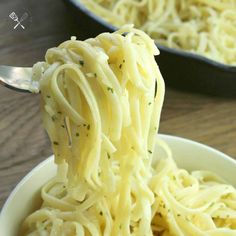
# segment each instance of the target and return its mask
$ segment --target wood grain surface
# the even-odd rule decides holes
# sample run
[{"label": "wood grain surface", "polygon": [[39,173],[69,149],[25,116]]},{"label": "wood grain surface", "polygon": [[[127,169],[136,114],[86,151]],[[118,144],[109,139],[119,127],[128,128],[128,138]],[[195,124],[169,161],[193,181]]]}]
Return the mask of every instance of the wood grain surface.
[{"label": "wood grain surface", "polygon": [[[86,32],[81,32],[68,11],[65,7],[63,2],[58,0],[43,0],[39,1],[29,0],[0,0],[0,64],[13,65],[31,65],[38,60],[42,60],[47,48],[55,46],[67,39],[72,35],[76,35],[80,38],[86,38]],[[33,167],[46,158],[52,153],[48,138],[42,126],[39,108],[39,96],[30,94],[15,92],[0,86],[0,106],[1,110],[0,115],[0,209],[11,191],[25,174],[29,172]],[[236,99],[228,99],[177,91],[167,87],[160,128],[161,133],[176,135],[195,140],[204,143],[222,151],[231,156],[236,158]],[[22,23],[25,27],[25,31],[19,27],[13,30],[15,23],[7,16],[13,11],[20,16],[25,12],[30,16]]]}]

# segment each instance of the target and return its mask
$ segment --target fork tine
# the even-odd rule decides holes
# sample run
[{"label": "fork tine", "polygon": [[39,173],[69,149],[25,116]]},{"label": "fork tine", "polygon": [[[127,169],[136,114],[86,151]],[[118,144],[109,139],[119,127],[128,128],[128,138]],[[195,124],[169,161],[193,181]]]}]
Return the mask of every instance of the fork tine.
[{"label": "fork tine", "polygon": [[5,66],[1,65],[0,68],[0,80],[3,85],[9,88],[19,91],[26,92],[26,91],[31,92],[39,92],[38,89],[38,85],[37,83],[33,84],[31,79],[32,75],[32,68],[28,67],[17,67]]}]

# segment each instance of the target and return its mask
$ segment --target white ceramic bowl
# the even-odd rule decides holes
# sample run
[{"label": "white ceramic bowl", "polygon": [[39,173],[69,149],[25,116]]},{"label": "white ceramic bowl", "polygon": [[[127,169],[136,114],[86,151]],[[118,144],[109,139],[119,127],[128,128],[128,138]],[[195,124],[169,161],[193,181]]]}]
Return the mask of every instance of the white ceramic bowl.
[{"label": "white ceramic bowl", "polygon": [[[30,173],[26,175],[14,189],[5,203],[2,209],[0,217],[0,236],[14,236],[18,235],[19,227],[23,219],[31,212],[39,207],[40,201],[40,188],[51,178],[56,174],[56,167],[53,161],[53,157],[51,156],[33,169]],[[160,135],[168,144],[171,147],[175,161],[179,167],[184,168],[190,171],[203,169],[212,171],[219,175],[231,184],[236,187],[236,161],[221,152],[200,143],[177,137],[165,135]]]}]

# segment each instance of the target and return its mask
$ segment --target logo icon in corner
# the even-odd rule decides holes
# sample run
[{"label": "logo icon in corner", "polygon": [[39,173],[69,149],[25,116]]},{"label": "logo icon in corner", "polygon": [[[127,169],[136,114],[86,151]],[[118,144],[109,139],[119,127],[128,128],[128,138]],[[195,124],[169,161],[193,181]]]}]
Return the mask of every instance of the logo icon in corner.
[{"label": "logo icon in corner", "polygon": [[10,13],[9,17],[14,21],[18,23],[14,26],[14,30],[15,29],[19,26],[23,29],[25,29],[24,25],[21,23],[28,18],[28,13],[25,12],[21,17],[20,20],[18,17],[15,12],[11,12],[13,13]]}]

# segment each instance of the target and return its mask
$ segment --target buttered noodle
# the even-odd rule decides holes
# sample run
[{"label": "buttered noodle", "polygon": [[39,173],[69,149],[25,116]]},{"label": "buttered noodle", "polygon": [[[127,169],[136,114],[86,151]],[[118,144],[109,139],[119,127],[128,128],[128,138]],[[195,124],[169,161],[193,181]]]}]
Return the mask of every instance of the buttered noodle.
[{"label": "buttered noodle", "polygon": [[147,33],[160,44],[169,47],[182,49],[205,56],[222,63],[236,65],[236,0],[108,0],[79,0],[93,12],[108,22],[118,27],[128,23],[133,23],[136,27],[141,29]]},{"label": "buttered noodle", "polygon": [[[33,69],[35,79],[40,81],[44,125],[50,137],[55,155],[55,161],[58,165],[58,175],[42,188],[41,195],[43,202],[41,208],[27,217],[23,224],[22,235],[79,236],[119,236],[160,235],[167,236],[176,235],[180,236],[187,235],[236,235],[236,190],[218,177],[206,171],[197,171],[190,173],[182,169],[178,169],[173,160],[171,152],[167,145],[162,141],[156,138],[164,95],[164,82],[153,56],[159,53],[152,40],[143,32],[127,26],[114,33],[103,33],[95,38],[84,41],[78,41],[73,38],[57,47],[48,50],[46,56],[46,62],[36,64]],[[158,154],[163,157],[158,159]]]}]

